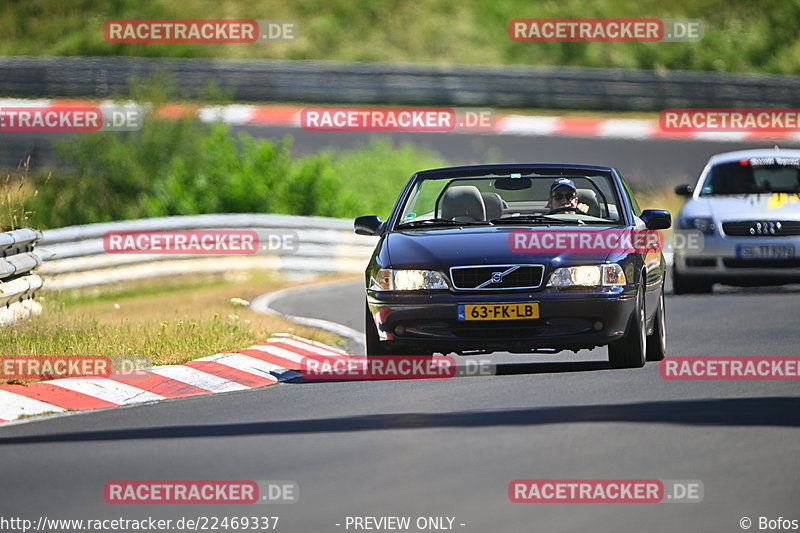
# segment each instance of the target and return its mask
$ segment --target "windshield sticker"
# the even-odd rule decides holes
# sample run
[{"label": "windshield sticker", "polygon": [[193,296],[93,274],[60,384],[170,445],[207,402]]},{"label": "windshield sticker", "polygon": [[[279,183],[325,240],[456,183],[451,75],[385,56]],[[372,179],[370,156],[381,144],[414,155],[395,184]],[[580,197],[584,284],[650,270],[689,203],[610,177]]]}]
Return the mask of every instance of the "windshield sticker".
[{"label": "windshield sticker", "polygon": [[767,204],[767,209],[778,209],[782,207],[788,203],[793,204],[798,202],[798,194],[775,193],[769,197]]},{"label": "windshield sticker", "polygon": [[749,162],[751,166],[770,166],[774,165],[785,166],[800,166],[800,158],[774,157],[762,157],[758,158],[750,158]]}]

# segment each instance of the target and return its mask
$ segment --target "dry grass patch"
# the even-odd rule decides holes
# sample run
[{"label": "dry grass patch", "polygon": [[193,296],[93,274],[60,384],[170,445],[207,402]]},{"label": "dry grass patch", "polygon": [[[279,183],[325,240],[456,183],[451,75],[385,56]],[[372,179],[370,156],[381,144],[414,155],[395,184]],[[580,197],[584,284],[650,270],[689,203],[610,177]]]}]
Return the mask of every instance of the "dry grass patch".
[{"label": "dry grass patch", "polygon": [[672,251],[670,246],[666,246],[667,243],[671,243],[675,228],[677,224],[677,216],[684,202],[684,198],[675,194],[672,186],[640,190],[636,192],[636,197],[639,204],[642,209],[661,209],[668,210],[672,216],[672,226],[670,229],[663,231],[665,241],[665,251]]},{"label": "dry grass patch", "polygon": [[636,189],[636,197],[639,204],[642,209],[664,209],[669,211],[675,217],[684,203],[684,198],[674,194],[674,186],[664,186],[662,187]]},{"label": "dry grass patch", "polygon": [[[42,315],[4,329],[0,344],[0,354],[27,355],[83,355],[138,356],[147,358],[154,364],[179,364],[189,360],[227,350],[246,348],[256,342],[265,340],[273,333],[291,333],[333,345],[342,344],[342,339],[330,333],[294,324],[279,317],[259,314],[230,301],[234,299],[249,300],[261,294],[300,284],[296,281],[288,281],[273,273],[251,272],[222,277],[213,275],[184,276],[177,280],[163,280],[133,283],[114,287],[44,294],[41,298],[44,309]],[[346,276],[328,276],[320,279],[336,279]]]}]

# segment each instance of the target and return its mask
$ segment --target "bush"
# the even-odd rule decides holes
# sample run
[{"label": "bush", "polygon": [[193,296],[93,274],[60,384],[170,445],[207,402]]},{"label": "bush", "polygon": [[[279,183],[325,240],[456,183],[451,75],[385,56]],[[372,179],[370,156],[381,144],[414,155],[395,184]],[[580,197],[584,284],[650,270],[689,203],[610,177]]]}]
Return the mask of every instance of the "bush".
[{"label": "bush", "polygon": [[72,171],[58,171],[46,184],[44,174],[33,176],[34,185],[40,192],[25,205],[34,213],[34,223],[41,228],[161,216],[243,212],[348,217],[369,213],[387,215],[404,183],[414,171],[446,165],[439,156],[409,144],[396,147],[389,140],[374,140],[368,145],[346,152],[328,151],[297,158],[291,154],[292,138],[288,137],[279,142],[256,139],[247,134],[234,135],[228,125],[202,123],[187,118],[176,120],[145,120],[142,130],[134,132],[91,132],[59,142],[56,148]]}]

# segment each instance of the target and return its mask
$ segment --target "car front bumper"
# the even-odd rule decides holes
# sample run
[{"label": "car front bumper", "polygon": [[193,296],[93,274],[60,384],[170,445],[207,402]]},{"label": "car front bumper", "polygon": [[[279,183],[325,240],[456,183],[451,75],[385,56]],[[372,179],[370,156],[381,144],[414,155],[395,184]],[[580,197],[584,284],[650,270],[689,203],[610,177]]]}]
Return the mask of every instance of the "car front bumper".
[{"label": "car front bumper", "polygon": [[[625,333],[629,319],[634,310],[637,286],[630,285],[625,287],[560,290],[550,288],[534,292],[474,293],[435,292],[421,293],[398,293],[368,291],[368,305],[375,321],[380,339],[391,343],[397,349],[407,348],[410,354],[436,352],[494,351],[529,352],[538,349],[581,349],[605,345],[622,337]],[[519,320],[458,320],[458,305],[463,304],[526,303],[538,302],[540,318]]]},{"label": "car front bumper", "polygon": [[[800,281],[800,236],[754,238],[750,237],[731,237],[717,233],[704,236],[703,245],[694,249],[677,249],[674,258],[674,268],[678,274],[724,282],[748,281],[767,284]],[[794,259],[744,259],[737,256],[738,246],[764,246],[762,245],[793,246],[795,251]]]}]

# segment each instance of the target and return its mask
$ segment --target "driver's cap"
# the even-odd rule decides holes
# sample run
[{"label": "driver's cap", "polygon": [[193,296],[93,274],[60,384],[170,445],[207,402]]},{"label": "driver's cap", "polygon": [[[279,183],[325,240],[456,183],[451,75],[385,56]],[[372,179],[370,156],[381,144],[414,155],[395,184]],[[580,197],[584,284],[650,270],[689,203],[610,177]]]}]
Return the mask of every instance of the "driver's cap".
[{"label": "driver's cap", "polygon": [[554,180],[550,188],[551,194],[555,189],[559,187],[564,186],[571,188],[573,191],[577,192],[577,188],[572,180],[565,178],[559,178]]}]

